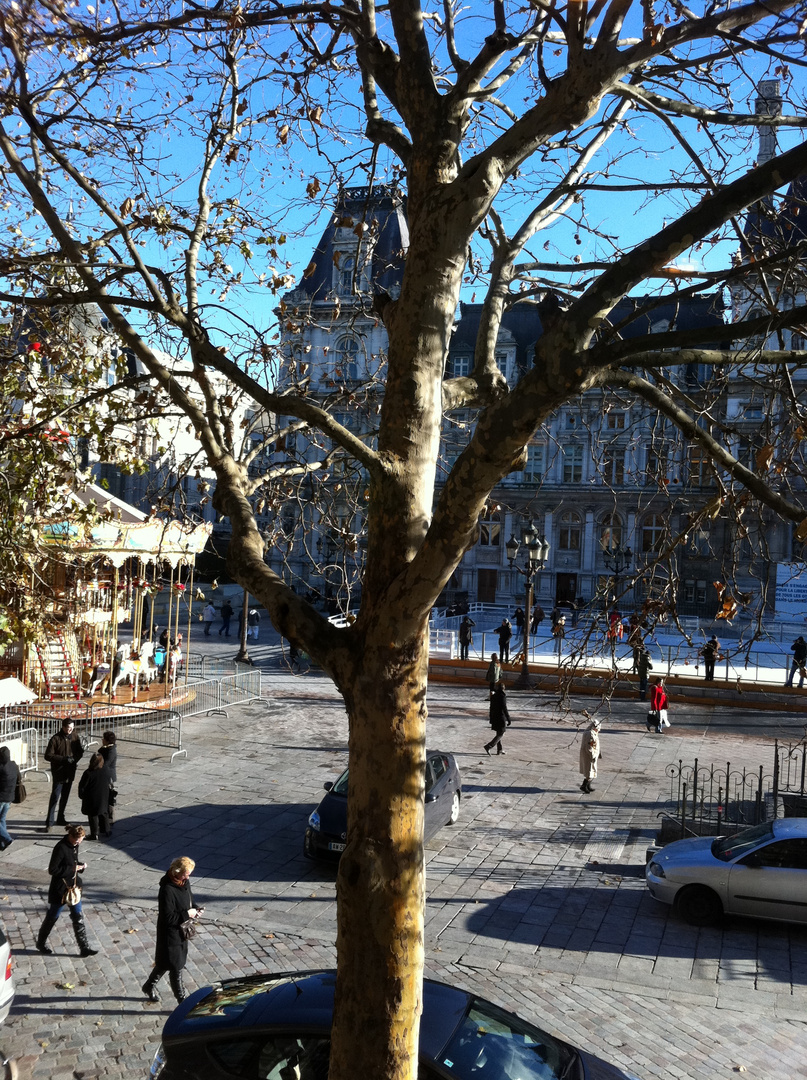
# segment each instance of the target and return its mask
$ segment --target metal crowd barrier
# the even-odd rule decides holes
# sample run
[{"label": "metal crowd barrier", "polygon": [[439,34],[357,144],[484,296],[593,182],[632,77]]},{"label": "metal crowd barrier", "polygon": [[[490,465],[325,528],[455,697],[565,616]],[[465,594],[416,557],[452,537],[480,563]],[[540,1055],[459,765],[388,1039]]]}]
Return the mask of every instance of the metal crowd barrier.
[{"label": "metal crowd barrier", "polygon": [[221,662],[232,673],[213,679],[199,679],[180,684],[169,692],[168,708],[160,709],[146,702],[123,703],[66,701],[42,702],[15,707],[0,718],[0,740],[21,740],[18,749],[28,763],[24,766],[19,760],[21,770],[47,772],[39,766],[39,743],[45,746],[66,717],[72,720],[85,746],[100,742],[103,732],[110,729],[119,740],[172,750],[171,759],[188,752],[182,747],[182,722],[184,717],[216,713],[228,716],[227,707],[261,700],[261,671],[252,666]]},{"label": "metal crowd barrier", "polygon": [[155,746],[172,750],[171,760],[180,755],[187,756],[187,752],[182,746],[182,715],[174,708],[160,709],[137,703],[124,704],[94,703],[91,708],[90,732],[92,741],[97,741],[105,730],[114,732],[118,740],[145,745]]},{"label": "metal crowd barrier", "polygon": [[24,775],[29,772],[39,772],[49,778],[47,770],[39,767],[39,734],[37,728],[33,727],[22,728],[3,719],[0,723],[0,745],[8,746],[12,760],[17,763],[20,773]]},{"label": "metal crowd barrier", "polygon": [[226,714],[226,707],[250,702],[262,699],[261,671],[257,668],[240,665],[237,675],[225,676],[218,680],[220,695],[218,710]]}]

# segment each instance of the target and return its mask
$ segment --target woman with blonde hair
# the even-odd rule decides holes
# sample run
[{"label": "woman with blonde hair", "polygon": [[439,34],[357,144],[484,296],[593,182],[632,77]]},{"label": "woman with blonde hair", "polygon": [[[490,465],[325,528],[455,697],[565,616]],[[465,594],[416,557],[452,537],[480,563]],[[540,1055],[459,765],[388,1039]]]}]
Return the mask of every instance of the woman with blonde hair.
[{"label": "woman with blonde hair", "polygon": [[178,1002],[182,1002],[187,995],[182,979],[182,972],[187,961],[188,941],[194,931],[192,921],[197,919],[203,909],[195,907],[190,885],[190,876],[195,867],[194,861],[186,856],[173,860],[166,875],[161,879],[159,888],[156,945],[154,966],[142,989],[150,1002],[160,1001],[155,984],[168,972],[171,989]]}]

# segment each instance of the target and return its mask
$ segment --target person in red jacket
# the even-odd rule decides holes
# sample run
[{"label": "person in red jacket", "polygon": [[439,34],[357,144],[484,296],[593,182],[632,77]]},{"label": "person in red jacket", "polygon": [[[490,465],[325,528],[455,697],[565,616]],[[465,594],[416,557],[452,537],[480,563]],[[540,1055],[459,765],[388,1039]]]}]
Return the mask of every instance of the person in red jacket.
[{"label": "person in red jacket", "polygon": [[650,700],[651,712],[655,714],[656,728],[656,733],[663,733],[664,727],[670,725],[667,717],[668,697],[662,679],[658,678],[652,687]]}]

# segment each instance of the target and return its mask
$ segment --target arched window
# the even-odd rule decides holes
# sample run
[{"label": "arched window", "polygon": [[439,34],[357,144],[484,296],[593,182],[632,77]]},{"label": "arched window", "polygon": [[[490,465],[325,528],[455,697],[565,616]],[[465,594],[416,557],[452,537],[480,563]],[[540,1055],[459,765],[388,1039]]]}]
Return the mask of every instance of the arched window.
[{"label": "arched window", "polygon": [[579,551],[581,546],[581,524],[579,516],[575,512],[568,511],[560,515],[558,531],[558,549],[565,551]]},{"label": "arched window", "polygon": [[641,535],[643,552],[655,552],[661,549],[666,529],[666,518],[660,514],[648,514],[643,518]]},{"label": "arched window", "polygon": [[501,528],[500,511],[487,508],[486,509],[480,519],[480,533],[479,542],[480,546],[500,546]]},{"label": "arched window", "polygon": [[359,350],[359,342],[355,337],[345,336],[338,340],[335,353],[336,376],[345,380],[357,380],[359,376],[357,358]]},{"label": "arched window", "polygon": [[601,548],[605,551],[612,550],[622,545],[623,529],[621,519],[615,514],[612,514],[604,516],[601,523],[600,540]]}]

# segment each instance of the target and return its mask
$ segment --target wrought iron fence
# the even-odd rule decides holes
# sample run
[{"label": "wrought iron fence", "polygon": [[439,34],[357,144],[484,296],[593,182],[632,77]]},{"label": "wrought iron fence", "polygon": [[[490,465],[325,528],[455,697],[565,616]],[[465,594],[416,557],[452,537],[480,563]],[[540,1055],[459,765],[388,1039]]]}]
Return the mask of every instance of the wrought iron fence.
[{"label": "wrought iron fence", "polygon": [[682,760],[667,766],[666,774],[670,781],[670,803],[665,813],[667,818],[676,821],[680,828],[680,835],[718,835],[756,824],[772,815],[774,803],[774,779],[760,764],[759,769],[733,768],[730,761],[723,766],[701,765],[696,757],[694,765],[684,764]]},{"label": "wrought iron fence", "polygon": [[775,744],[774,777],[774,807],[777,814],[780,802],[785,815],[807,816],[807,739],[797,743],[781,743],[776,739]]}]

